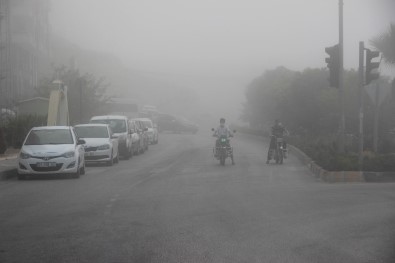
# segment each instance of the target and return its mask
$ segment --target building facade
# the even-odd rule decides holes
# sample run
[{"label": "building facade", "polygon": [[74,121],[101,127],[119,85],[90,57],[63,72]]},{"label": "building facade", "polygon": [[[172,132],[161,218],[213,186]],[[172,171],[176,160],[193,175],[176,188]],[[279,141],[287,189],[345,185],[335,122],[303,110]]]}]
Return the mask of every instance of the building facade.
[{"label": "building facade", "polygon": [[50,59],[50,25],[49,20],[50,0],[0,0],[0,108],[13,109],[17,105],[18,101],[34,97],[36,88],[39,80],[49,69]]}]

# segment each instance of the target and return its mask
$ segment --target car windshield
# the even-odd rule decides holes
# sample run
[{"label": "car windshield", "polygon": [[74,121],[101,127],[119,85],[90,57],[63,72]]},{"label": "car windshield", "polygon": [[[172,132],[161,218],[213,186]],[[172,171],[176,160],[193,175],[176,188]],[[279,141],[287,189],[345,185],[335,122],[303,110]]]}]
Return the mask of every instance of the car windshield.
[{"label": "car windshield", "polygon": [[74,143],[73,138],[69,129],[49,129],[47,130],[32,130],[29,134],[26,140],[25,145],[38,145],[59,144],[72,144]]},{"label": "car windshield", "polygon": [[145,126],[149,128],[152,128],[152,123],[149,121],[144,121]]},{"label": "car windshield", "polygon": [[99,119],[97,120],[91,120],[91,123],[97,123],[108,124],[113,132],[116,133],[122,133],[127,132],[125,120],[119,119]]},{"label": "car windshield", "polygon": [[77,126],[76,128],[75,126],[75,130],[79,138],[109,138],[109,134],[107,128],[108,127],[100,126]]}]

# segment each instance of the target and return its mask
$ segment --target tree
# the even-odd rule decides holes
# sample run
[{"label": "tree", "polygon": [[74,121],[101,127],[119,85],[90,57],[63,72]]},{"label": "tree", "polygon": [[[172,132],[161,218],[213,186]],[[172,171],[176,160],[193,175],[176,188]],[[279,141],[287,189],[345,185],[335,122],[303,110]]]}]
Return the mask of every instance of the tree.
[{"label": "tree", "polygon": [[91,74],[87,73],[83,74],[77,69],[62,66],[60,67],[55,67],[52,76],[41,80],[41,85],[36,90],[39,96],[45,97],[49,97],[52,81],[59,78],[68,88],[68,98],[70,122],[73,124],[88,121],[91,116],[105,112],[105,107],[103,107],[103,103],[105,103],[107,99],[105,95],[105,92],[108,85],[103,78],[97,79]]},{"label": "tree", "polygon": [[376,37],[371,40],[372,45],[379,51],[382,52],[384,58],[387,63],[395,65],[395,24],[390,24],[390,27],[388,31]]}]

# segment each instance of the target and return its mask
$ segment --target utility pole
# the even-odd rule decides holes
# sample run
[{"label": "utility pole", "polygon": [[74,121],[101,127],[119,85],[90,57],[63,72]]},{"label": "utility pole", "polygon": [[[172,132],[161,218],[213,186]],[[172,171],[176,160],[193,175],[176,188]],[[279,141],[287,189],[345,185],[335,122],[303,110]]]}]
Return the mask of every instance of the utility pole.
[{"label": "utility pole", "polygon": [[358,154],[359,166],[359,170],[362,171],[363,169],[363,160],[364,140],[363,126],[364,118],[364,95],[363,91],[364,87],[364,42],[360,40],[359,45],[359,150]]},{"label": "utility pole", "polygon": [[379,120],[380,102],[380,86],[378,81],[376,82],[375,101],[375,108],[374,121],[373,140],[373,149],[376,154],[377,154],[378,150],[378,136]]},{"label": "utility pole", "polygon": [[345,149],[345,100],[344,95],[345,97],[344,86],[344,65],[343,61],[344,57],[343,50],[344,49],[343,42],[343,0],[339,0],[339,65],[339,92],[341,108],[340,132],[340,134],[339,149],[341,153],[344,153]]}]

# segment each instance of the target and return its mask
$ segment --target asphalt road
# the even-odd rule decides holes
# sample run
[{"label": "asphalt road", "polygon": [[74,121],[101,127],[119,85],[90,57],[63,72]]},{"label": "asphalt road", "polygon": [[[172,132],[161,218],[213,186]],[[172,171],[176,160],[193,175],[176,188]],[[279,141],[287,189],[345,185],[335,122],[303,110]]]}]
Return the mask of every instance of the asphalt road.
[{"label": "asphalt road", "polygon": [[87,174],[78,179],[48,177],[24,181],[10,180],[0,182],[0,262],[199,262],[348,262],[395,262],[395,183],[368,183],[330,184],[317,181],[301,163],[291,154],[284,165],[265,164],[267,146],[261,139],[237,133],[233,141],[236,165],[232,166],[229,160],[224,168],[212,157],[213,138],[209,132],[195,135],[161,134],[160,143],[150,147],[149,151],[112,167],[96,165],[87,169]]}]

